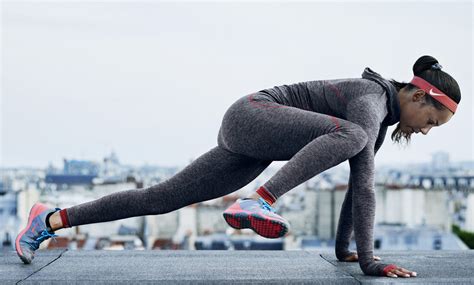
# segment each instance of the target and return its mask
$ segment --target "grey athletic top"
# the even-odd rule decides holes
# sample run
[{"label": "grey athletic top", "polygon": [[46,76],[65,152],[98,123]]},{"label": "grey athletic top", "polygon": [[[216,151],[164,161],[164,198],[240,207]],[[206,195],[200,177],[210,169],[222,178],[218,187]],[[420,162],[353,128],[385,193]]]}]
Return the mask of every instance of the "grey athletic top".
[{"label": "grey athletic top", "polygon": [[368,136],[368,141],[366,147],[356,155],[349,159],[350,168],[349,193],[352,193],[352,203],[343,203],[336,241],[336,254],[340,260],[351,253],[347,250],[352,229],[354,229],[355,238],[360,267],[366,273],[372,275],[382,275],[384,265],[373,261],[373,229],[375,214],[374,173],[374,156],[383,143],[388,127],[400,121],[400,108],[397,91],[391,83],[372,70],[367,67],[362,74],[362,78],[354,78],[310,81],[278,86],[261,90],[258,92],[265,94],[274,101],[281,104],[330,115],[356,123],[364,129]]}]

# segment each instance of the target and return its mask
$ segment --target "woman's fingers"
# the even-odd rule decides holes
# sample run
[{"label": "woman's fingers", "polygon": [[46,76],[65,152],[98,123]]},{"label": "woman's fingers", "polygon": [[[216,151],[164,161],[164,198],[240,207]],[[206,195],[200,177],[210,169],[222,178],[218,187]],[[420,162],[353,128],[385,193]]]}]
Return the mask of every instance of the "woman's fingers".
[{"label": "woman's fingers", "polygon": [[410,274],[403,272],[399,269],[394,269],[396,270],[392,271],[393,272],[399,276],[404,277],[410,277]]},{"label": "woman's fingers", "polygon": [[387,276],[392,277],[399,277],[399,276],[403,277],[407,277],[416,276],[416,272],[413,272],[408,270],[401,267],[398,267],[393,269],[388,272],[387,271]]},{"label": "woman's fingers", "polygon": [[396,277],[394,278],[398,277],[398,276],[390,271],[388,273],[387,271],[387,276],[392,277]]},{"label": "woman's fingers", "polygon": [[411,271],[401,267],[398,268],[398,269],[403,272],[408,274],[412,276],[416,276],[417,273],[413,271]]}]

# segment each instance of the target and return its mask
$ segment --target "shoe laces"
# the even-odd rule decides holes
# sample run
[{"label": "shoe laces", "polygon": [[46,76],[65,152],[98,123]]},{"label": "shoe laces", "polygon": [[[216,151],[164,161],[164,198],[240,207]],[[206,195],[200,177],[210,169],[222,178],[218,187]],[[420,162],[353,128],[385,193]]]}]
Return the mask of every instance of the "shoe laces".
[{"label": "shoe laces", "polygon": [[261,204],[265,210],[272,211],[270,212],[276,213],[275,209],[262,198],[257,199],[261,202]]},{"label": "shoe laces", "polygon": [[53,237],[57,237],[58,235],[48,232],[45,228],[38,237],[37,236],[33,242],[33,247],[35,250],[39,248],[40,243],[47,239],[52,238],[56,242],[58,241]]}]

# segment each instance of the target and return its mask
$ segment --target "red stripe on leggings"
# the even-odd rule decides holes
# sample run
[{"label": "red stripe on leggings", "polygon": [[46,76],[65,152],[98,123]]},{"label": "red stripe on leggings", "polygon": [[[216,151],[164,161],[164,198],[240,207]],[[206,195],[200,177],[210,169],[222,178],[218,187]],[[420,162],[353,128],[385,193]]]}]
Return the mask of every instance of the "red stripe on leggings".
[{"label": "red stripe on leggings", "polygon": [[345,98],[342,95],[339,89],[334,85],[327,81],[324,81],[324,85],[326,85],[327,84],[329,88],[333,90],[336,94],[336,95],[339,99],[345,103],[347,103]]},{"label": "red stripe on leggings", "polygon": [[257,190],[256,192],[265,200],[271,205],[272,204],[276,201],[276,197],[274,197],[272,193],[271,193],[266,189],[262,186],[260,186]]},{"label": "red stripe on leggings", "polygon": [[66,209],[63,209],[59,211],[62,223],[64,228],[71,227],[69,223],[68,217],[67,214]]}]

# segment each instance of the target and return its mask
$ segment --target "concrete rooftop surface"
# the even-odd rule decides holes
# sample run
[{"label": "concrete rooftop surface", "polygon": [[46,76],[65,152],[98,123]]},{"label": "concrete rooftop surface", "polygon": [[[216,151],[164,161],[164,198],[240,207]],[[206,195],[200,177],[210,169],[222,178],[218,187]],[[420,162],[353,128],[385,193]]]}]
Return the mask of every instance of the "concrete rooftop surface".
[{"label": "concrete rooftop surface", "polygon": [[246,284],[250,283],[269,284],[395,284],[474,284],[474,250],[446,251],[376,251],[375,255],[380,256],[383,263],[393,263],[416,272],[419,276],[407,278],[402,277],[394,278],[387,277],[367,276],[362,273],[357,262],[339,262],[332,251],[308,250],[279,251],[257,250],[234,250],[230,251],[218,250],[123,250],[119,251],[109,250],[71,250],[65,249],[45,250],[39,249],[36,253],[33,262],[27,265],[20,260],[15,251],[5,251],[0,253],[0,284],[101,284],[105,283],[114,284],[142,284],[146,283],[161,284]]}]

